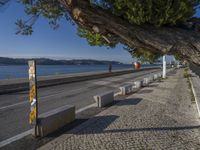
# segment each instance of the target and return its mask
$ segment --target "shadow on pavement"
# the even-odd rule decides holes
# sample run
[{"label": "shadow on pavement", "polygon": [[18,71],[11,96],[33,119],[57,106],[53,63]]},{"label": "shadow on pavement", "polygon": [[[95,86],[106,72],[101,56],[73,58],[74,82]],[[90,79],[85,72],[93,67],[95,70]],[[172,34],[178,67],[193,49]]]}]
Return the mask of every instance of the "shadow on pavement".
[{"label": "shadow on pavement", "polygon": [[56,131],[51,134],[50,134],[43,138],[35,138],[31,135],[29,135],[8,145],[7,145],[4,147],[0,148],[0,150],[12,150],[10,149],[19,150],[26,150],[26,149],[30,150],[34,150],[43,145],[51,141],[57,137],[58,137],[63,134],[67,134],[69,130],[71,130],[76,127],[87,121],[87,120],[91,118],[102,111],[106,109],[107,108],[99,108],[93,107],[95,108],[90,108],[84,111],[77,114],[76,113],[76,117],[75,121],[63,127]]},{"label": "shadow on pavement", "polygon": [[116,104],[114,105],[119,106],[132,105],[136,105],[140,102],[141,102],[142,99],[140,98],[126,98],[128,99],[120,100],[116,101]]},{"label": "shadow on pavement", "polygon": [[168,75],[173,76],[177,73],[177,70],[176,69],[168,73]]},{"label": "shadow on pavement", "polygon": [[78,128],[78,129],[74,131],[74,130],[69,131],[68,133],[71,134],[91,134],[100,133],[104,133],[104,130],[118,118],[119,118],[119,116],[113,115],[108,115],[106,116],[96,116],[90,119],[89,122],[87,122],[83,128]]},{"label": "shadow on pavement", "polygon": [[158,87],[160,85],[158,84],[151,84],[147,87]]},{"label": "shadow on pavement", "polygon": [[178,127],[165,127],[149,128],[135,128],[131,129],[133,128],[127,129],[120,129],[106,130],[100,133],[114,133],[123,132],[121,133],[128,132],[137,132],[152,131],[172,131],[187,130],[196,129],[200,128],[199,124],[198,126],[184,126],[180,127],[182,126]]},{"label": "shadow on pavement", "polygon": [[[145,90],[142,90],[136,93],[138,94],[142,94],[149,93],[153,92],[153,90],[143,89]],[[156,86],[155,85],[155,87],[156,87]]]},{"label": "shadow on pavement", "polygon": [[[115,115],[99,116],[94,116],[96,115],[102,111],[108,108],[110,106],[106,106],[108,107],[102,108],[92,107],[82,112],[77,114],[76,117],[75,121],[52,133],[43,138],[39,138],[35,139],[32,135],[29,135],[25,137],[24,138],[2,148],[4,150],[11,150],[9,149],[21,150],[25,149],[34,150],[49,142],[63,134],[86,134],[99,133],[103,133],[106,128],[116,120],[116,119],[120,117]],[[122,98],[121,96],[121,100],[116,100],[114,104],[115,106],[132,105],[136,105],[143,99],[135,98],[130,99]],[[74,128],[77,127],[76,129],[82,129],[77,132],[74,132],[73,128]],[[85,122],[88,121],[89,119],[89,122]],[[89,126],[93,125],[92,126],[92,127]]]},{"label": "shadow on pavement", "polygon": [[152,132],[158,131],[156,132],[163,131],[177,131],[186,130],[199,129],[200,127],[200,126],[189,126],[171,127],[166,127],[148,128],[138,128],[120,129],[111,129],[113,130],[106,129],[112,122],[118,118],[117,116],[104,116],[106,117],[99,118],[98,123],[94,124],[88,128],[82,130],[77,132],[75,132],[70,134],[75,134],[79,135],[84,134],[99,134],[114,133],[118,133],[135,132],[149,132],[154,131]]}]

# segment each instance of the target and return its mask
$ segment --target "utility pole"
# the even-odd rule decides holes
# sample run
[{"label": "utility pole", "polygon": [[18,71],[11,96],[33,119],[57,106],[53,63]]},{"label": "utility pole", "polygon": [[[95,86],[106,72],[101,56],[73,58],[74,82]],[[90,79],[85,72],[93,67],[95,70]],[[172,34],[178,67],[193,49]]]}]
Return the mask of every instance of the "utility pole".
[{"label": "utility pole", "polygon": [[166,76],[166,55],[164,55],[163,58],[163,77],[165,80]]}]

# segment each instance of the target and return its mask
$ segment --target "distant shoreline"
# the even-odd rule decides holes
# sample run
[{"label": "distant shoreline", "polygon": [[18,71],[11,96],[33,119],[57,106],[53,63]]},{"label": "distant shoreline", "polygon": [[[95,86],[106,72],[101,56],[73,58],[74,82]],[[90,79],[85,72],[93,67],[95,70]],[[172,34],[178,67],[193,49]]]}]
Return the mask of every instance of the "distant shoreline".
[{"label": "distant shoreline", "polygon": [[[109,65],[107,64],[38,64],[36,65],[43,66],[70,66],[71,65],[78,66],[82,65],[80,66],[85,66],[88,65],[88,66],[92,65],[90,66],[95,65]],[[0,66],[23,66],[28,65],[28,63],[26,64],[0,64]],[[133,65],[131,64],[111,64],[114,65]]]},{"label": "distant shoreline", "polygon": [[116,61],[99,60],[87,59],[80,59],[64,60],[57,60],[46,58],[34,58],[30,59],[24,58],[12,58],[4,57],[0,57],[0,66],[11,65],[27,65],[28,61],[31,60],[36,60],[37,64],[40,65],[101,65],[114,64],[118,65],[123,63]]},{"label": "distant shoreline", "polygon": [[[104,64],[97,64],[93,65],[89,64],[91,65],[37,65],[37,72],[38,76],[56,75],[65,74],[69,74],[80,73],[89,72],[108,71],[108,66],[110,65]],[[3,79],[22,78],[24,78],[28,77],[28,64],[24,65],[0,65],[0,80]],[[112,66],[112,70],[117,70],[133,68],[132,65],[117,64],[113,64]]]}]

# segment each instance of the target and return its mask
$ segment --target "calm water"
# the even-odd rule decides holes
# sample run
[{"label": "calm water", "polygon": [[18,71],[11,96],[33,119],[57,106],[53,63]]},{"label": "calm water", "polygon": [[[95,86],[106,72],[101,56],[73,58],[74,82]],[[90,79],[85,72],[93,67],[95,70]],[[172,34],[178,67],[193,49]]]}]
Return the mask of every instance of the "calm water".
[{"label": "calm water", "polygon": [[[78,73],[89,72],[100,71],[104,71],[108,70],[108,65],[39,65],[38,64],[37,69],[38,76],[55,75],[61,74]],[[7,65],[9,66],[0,66],[0,79],[5,79],[20,78],[24,78],[28,77],[28,66],[26,65],[17,66],[11,65]],[[122,69],[128,69],[132,68],[132,65],[113,65],[113,70]],[[149,65],[147,66],[143,66],[143,68],[145,67],[149,67]]]}]

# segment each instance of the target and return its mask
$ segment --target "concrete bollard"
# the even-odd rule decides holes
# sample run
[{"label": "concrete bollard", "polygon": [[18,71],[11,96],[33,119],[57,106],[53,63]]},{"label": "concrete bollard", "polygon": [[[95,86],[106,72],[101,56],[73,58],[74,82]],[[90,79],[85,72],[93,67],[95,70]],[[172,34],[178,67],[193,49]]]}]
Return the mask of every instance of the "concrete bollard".
[{"label": "concrete bollard", "polygon": [[158,79],[158,75],[156,74],[154,74],[153,79],[156,80]]},{"label": "concrete bollard", "polygon": [[130,94],[133,90],[133,86],[131,85],[127,85],[119,88],[120,90],[121,95],[125,95]]},{"label": "concrete bollard", "polygon": [[144,87],[149,85],[149,78],[145,78],[144,77],[142,86]]},{"label": "concrete bollard", "polygon": [[162,74],[160,73],[158,73],[158,78],[161,78],[162,76]]},{"label": "concrete bollard", "polygon": [[104,93],[94,96],[94,97],[96,104],[97,107],[101,107],[100,108],[105,106],[113,102],[114,100],[114,92],[112,91]]},{"label": "concrete bollard", "polygon": [[[43,137],[51,133],[68,124],[75,120],[75,106],[67,105],[61,107],[48,112],[44,113],[40,115],[39,115],[38,119],[37,136],[42,137]],[[34,131],[33,135],[36,136]]]},{"label": "concrete bollard", "polygon": [[149,83],[152,83],[154,80],[153,76],[150,76],[149,79]]},{"label": "concrete bollard", "polygon": [[135,81],[134,84],[136,89],[140,89],[142,86],[142,81]]}]

